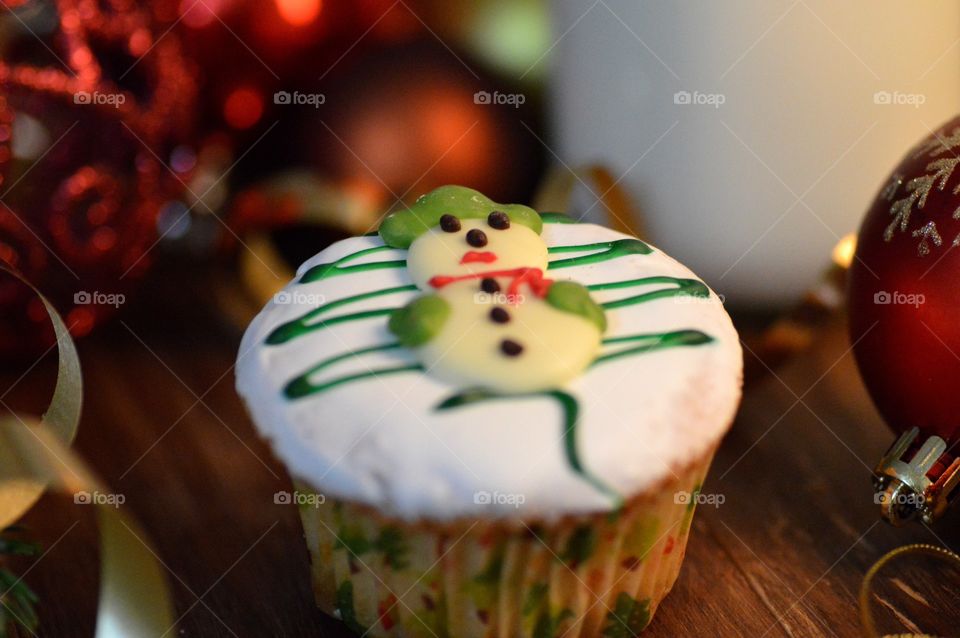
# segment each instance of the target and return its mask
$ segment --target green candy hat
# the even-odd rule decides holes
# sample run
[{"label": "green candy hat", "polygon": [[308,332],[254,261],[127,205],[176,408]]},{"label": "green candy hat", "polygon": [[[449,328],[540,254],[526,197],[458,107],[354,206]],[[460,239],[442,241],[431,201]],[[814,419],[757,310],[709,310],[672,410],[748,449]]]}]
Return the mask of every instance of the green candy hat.
[{"label": "green candy hat", "polygon": [[456,185],[445,185],[437,188],[430,192],[419,197],[413,205],[407,209],[393,213],[386,217],[380,225],[379,234],[386,244],[396,248],[408,248],[415,239],[431,228],[438,225],[441,215],[451,214],[461,219],[485,219],[491,212],[501,211],[507,214],[512,223],[523,225],[539,234],[542,229],[542,222],[538,213],[531,208],[518,204],[501,204],[494,202],[476,190]]}]

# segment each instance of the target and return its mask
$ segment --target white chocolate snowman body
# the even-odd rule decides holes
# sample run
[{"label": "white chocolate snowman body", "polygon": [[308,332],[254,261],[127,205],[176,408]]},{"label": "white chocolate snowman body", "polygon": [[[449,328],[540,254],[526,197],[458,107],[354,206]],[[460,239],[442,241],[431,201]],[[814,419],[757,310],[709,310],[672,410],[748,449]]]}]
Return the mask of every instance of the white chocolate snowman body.
[{"label": "white chocolate snowman body", "polygon": [[600,346],[602,330],[595,322],[580,315],[557,308],[547,297],[554,283],[543,276],[547,266],[547,246],[536,232],[521,224],[510,224],[504,213],[490,215],[488,219],[457,219],[453,213],[411,243],[407,263],[412,279],[423,290],[445,301],[446,315],[439,330],[413,349],[427,371],[466,388],[477,388],[507,394],[524,393],[558,387],[582,372],[592,361]]}]

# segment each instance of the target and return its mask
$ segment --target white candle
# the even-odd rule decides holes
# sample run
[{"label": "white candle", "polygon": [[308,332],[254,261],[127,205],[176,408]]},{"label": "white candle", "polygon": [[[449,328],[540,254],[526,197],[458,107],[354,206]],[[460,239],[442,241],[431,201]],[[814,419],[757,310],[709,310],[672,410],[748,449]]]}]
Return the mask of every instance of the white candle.
[{"label": "white candle", "polygon": [[551,146],[562,161],[570,165],[599,161],[609,165],[641,206],[652,241],[686,263],[735,303],[774,304],[795,300],[819,275],[838,239],[855,228],[885,175],[905,151],[960,108],[960,3],[925,1],[906,3],[890,0],[729,0],[723,1],[555,0],[553,14],[556,45],[553,51],[551,101],[554,130]]}]

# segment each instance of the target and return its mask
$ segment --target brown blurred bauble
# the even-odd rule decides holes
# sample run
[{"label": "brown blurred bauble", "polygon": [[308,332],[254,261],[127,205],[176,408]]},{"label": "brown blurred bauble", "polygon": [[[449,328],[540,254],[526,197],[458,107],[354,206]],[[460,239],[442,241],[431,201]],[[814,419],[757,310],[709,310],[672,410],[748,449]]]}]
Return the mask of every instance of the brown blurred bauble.
[{"label": "brown blurred bauble", "polygon": [[[0,259],[17,269],[54,301],[75,335],[83,335],[116,310],[116,303],[96,303],[107,295],[127,294],[151,262],[150,250],[157,238],[156,220],[161,204],[183,187],[164,165],[176,141],[186,136],[195,97],[195,79],[174,32],[168,32],[171,2],[139,3],[128,1],[62,0],[56,3],[26,0],[4,16],[0,69]],[[0,355],[22,355],[45,348],[52,335],[27,291],[10,281],[0,281]]]},{"label": "brown blurred bauble", "polygon": [[439,185],[451,183],[473,187],[501,201],[529,201],[541,166],[543,148],[531,131],[539,129],[531,96],[523,95],[521,105],[488,103],[474,96],[479,92],[510,94],[510,89],[496,83],[468,60],[462,60],[437,42],[425,42],[386,48],[355,64],[349,73],[339,74],[324,85],[325,103],[308,122],[313,161],[320,171],[350,189],[366,193],[389,208],[398,197],[414,197]]},{"label": "brown blurred bauble", "polygon": [[936,434],[951,444],[960,440],[960,255],[960,127],[960,117],[954,118],[910,150],[888,179],[869,210],[860,230],[856,255],[850,271],[849,304],[851,338],[862,376],[876,405],[891,427],[900,432],[918,426],[922,436]]}]

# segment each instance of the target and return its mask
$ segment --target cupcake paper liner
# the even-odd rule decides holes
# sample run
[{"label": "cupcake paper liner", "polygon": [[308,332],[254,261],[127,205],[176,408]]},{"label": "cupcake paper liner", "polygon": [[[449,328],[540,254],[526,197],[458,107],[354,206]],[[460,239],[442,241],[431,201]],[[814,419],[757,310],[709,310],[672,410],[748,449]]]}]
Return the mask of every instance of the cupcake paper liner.
[{"label": "cupcake paper liner", "polygon": [[[495,519],[461,520],[449,524],[411,523],[389,519],[360,504],[317,498],[300,507],[307,544],[311,555],[313,588],[319,608],[343,621],[353,631],[370,637],[489,638],[626,638],[642,632],[679,575],[699,487],[713,458],[713,450],[655,487],[631,498],[620,512],[565,518],[552,522],[519,522]],[[299,485],[301,492],[314,493],[309,486]]]}]

